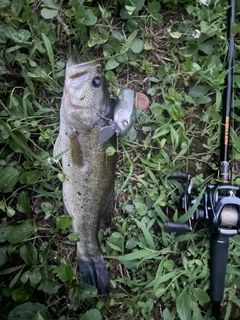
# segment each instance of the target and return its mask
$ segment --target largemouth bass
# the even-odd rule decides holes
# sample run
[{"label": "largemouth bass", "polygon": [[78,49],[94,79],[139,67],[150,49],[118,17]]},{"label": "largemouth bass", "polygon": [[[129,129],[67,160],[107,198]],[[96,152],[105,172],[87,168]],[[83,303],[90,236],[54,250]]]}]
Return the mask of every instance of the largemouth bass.
[{"label": "largemouth bass", "polygon": [[[77,244],[77,256],[79,269],[85,283],[96,286],[99,294],[108,294],[110,289],[110,282],[108,272],[105,265],[98,240],[98,232],[101,219],[110,215],[113,209],[114,177],[116,162],[115,156],[107,156],[105,151],[110,141],[98,144],[98,134],[100,129],[107,124],[107,119],[112,118],[112,108],[105,78],[103,77],[101,65],[96,62],[91,62],[79,64],[74,64],[71,58],[67,65],[64,89],[60,111],[60,131],[54,147],[54,156],[63,153],[62,158],[62,167],[66,178],[63,183],[63,200],[66,211],[73,217],[72,226],[73,232],[78,232],[80,240]],[[110,142],[115,145],[115,136]]]}]

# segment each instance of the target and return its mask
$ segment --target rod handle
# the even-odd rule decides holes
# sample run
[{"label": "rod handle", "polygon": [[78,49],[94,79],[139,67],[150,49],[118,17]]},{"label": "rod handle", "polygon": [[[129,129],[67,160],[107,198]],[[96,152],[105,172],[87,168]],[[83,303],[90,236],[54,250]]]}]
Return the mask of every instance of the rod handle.
[{"label": "rod handle", "polygon": [[228,258],[228,250],[229,240],[228,236],[219,234],[217,235],[212,235],[211,239],[210,250],[210,273],[211,271],[210,280],[210,296],[212,301],[219,302],[223,300],[224,293],[225,277]]}]

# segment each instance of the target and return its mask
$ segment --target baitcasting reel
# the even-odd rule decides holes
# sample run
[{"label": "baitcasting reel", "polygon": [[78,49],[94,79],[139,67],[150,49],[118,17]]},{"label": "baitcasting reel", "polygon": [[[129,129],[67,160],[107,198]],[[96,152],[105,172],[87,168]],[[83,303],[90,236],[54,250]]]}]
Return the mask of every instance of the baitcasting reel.
[{"label": "baitcasting reel", "polygon": [[[196,220],[201,221],[209,227],[211,233],[229,236],[233,236],[240,233],[240,187],[225,183],[214,185],[208,185],[204,194],[200,200],[198,205],[189,222],[185,224],[170,222],[165,222],[165,232],[174,232],[183,233],[191,231],[191,220]],[[185,180],[186,184],[185,191],[181,198],[182,208],[187,213],[193,206],[197,200],[198,194],[192,190],[192,182],[189,174],[176,174],[169,177],[170,180]]]}]

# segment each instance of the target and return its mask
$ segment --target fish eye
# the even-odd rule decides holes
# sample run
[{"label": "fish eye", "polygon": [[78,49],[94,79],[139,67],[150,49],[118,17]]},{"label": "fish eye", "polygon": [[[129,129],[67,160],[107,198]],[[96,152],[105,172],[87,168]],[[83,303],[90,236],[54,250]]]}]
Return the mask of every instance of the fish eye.
[{"label": "fish eye", "polygon": [[99,77],[95,77],[94,79],[93,77],[92,84],[95,88],[98,88],[101,84],[101,78]]}]

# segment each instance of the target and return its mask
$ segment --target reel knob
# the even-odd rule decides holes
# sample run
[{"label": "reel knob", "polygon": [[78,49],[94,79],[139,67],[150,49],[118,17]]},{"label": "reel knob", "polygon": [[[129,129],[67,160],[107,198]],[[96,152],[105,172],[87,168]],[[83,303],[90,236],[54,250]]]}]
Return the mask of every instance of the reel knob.
[{"label": "reel knob", "polygon": [[164,227],[164,231],[169,233],[172,232],[182,233],[186,233],[190,231],[191,231],[191,227],[187,224],[176,223],[168,221],[169,222],[165,222]]}]

